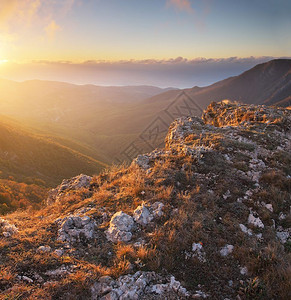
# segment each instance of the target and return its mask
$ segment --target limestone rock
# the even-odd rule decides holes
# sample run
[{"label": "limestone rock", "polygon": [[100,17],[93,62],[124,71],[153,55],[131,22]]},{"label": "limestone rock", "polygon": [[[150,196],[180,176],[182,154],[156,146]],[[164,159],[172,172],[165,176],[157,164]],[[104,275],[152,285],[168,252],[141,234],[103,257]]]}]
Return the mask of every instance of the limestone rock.
[{"label": "limestone rock", "polygon": [[161,158],[167,154],[169,152],[162,150],[157,150],[157,149],[151,152],[152,153],[139,155],[134,159],[131,165],[133,166],[137,166],[142,169],[146,170],[150,169],[151,162],[157,159]]},{"label": "limestone rock", "polygon": [[133,165],[136,165],[143,169],[148,169],[150,167],[149,164],[150,161],[148,156],[146,155],[138,155],[136,159],[133,160]]},{"label": "limestone rock", "polygon": [[226,256],[227,256],[233,252],[234,247],[235,246],[231,245],[228,244],[224,246],[220,251],[220,255],[225,257]]},{"label": "limestone rock", "polygon": [[58,221],[57,219],[57,223],[61,223],[60,228],[58,231],[58,240],[70,242],[76,242],[80,241],[81,236],[82,237],[88,240],[93,239],[95,236],[96,223],[95,220],[87,216],[82,217],[76,216],[70,216]]},{"label": "limestone rock", "polygon": [[131,240],[132,236],[131,230],[134,224],[134,221],[132,217],[125,213],[121,211],[119,211],[113,215],[110,222],[110,226],[106,232],[106,236],[109,241],[115,242],[122,241],[127,242]]},{"label": "limestone rock", "polygon": [[252,236],[253,235],[252,230],[248,228],[243,224],[239,224],[240,228],[242,231],[243,232],[249,235],[250,236]]},{"label": "limestone rock", "polygon": [[199,243],[193,243],[192,246],[192,252],[194,252],[193,255],[197,257],[201,262],[206,262],[206,258],[205,257],[206,255],[203,249],[203,246],[201,242]]},{"label": "limestone rock", "polygon": [[152,214],[154,218],[158,218],[162,216],[163,214],[163,210],[164,204],[161,202],[155,202],[151,207]]},{"label": "limestone rock", "polygon": [[133,218],[127,214],[122,212],[123,211],[119,211],[112,216],[110,224],[116,227],[120,230],[125,231],[129,231],[131,230],[134,223]]},{"label": "limestone rock", "polygon": [[264,224],[263,223],[260,219],[259,217],[255,217],[253,213],[251,212],[249,215],[248,219],[248,223],[254,225],[255,227],[264,228]]},{"label": "limestone rock", "polygon": [[76,190],[81,188],[85,188],[89,187],[92,179],[92,177],[87,175],[81,174],[77,176],[70,179],[64,179],[60,185],[55,188],[50,190],[48,193],[47,204],[49,205],[55,202],[60,200],[62,195],[71,190]]},{"label": "limestone rock", "polygon": [[190,297],[190,293],[182,286],[180,282],[176,280],[174,276],[170,276],[170,278],[165,278],[154,272],[149,272],[139,271],[131,275],[124,275],[115,280],[108,276],[104,276],[99,279],[99,281],[94,284],[91,289],[91,300],[104,299],[137,299],[186,299]]},{"label": "limestone rock", "polygon": [[247,267],[241,267],[240,270],[240,274],[245,275],[249,274],[248,273],[248,271]]},{"label": "limestone rock", "polygon": [[130,241],[132,237],[132,233],[128,231],[124,231],[120,230],[116,227],[114,226],[110,226],[106,232],[106,236],[109,241],[114,242],[122,241],[124,242],[128,242]]},{"label": "limestone rock", "polygon": [[2,234],[3,236],[7,238],[10,237],[18,232],[18,231],[17,227],[13,224],[11,224],[6,220],[2,218],[0,218],[0,235]]},{"label": "limestone rock", "polygon": [[289,239],[290,241],[290,234],[291,230],[290,228],[284,229],[283,230],[282,226],[279,226],[277,230],[276,235],[279,240],[282,244],[285,244]]},{"label": "limestone rock", "polygon": [[54,270],[50,270],[46,272],[45,271],[45,275],[52,277],[55,277],[62,276],[71,272],[70,267],[63,266]]},{"label": "limestone rock", "polygon": [[65,252],[61,249],[56,249],[53,253],[58,256],[61,257],[64,253]]},{"label": "limestone rock", "polygon": [[144,202],[143,204],[137,207],[134,211],[133,217],[136,222],[144,226],[148,224],[148,223],[152,221],[153,217],[153,216],[150,211],[145,205]]},{"label": "limestone rock", "polygon": [[42,253],[47,253],[51,252],[51,247],[49,246],[40,246],[39,248],[38,246],[37,252]]}]

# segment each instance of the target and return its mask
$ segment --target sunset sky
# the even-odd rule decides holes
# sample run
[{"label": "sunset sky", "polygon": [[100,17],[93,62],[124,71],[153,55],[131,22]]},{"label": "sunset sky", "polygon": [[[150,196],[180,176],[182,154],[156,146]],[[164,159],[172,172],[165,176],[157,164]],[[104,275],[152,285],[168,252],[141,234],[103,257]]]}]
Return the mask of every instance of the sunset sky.
[{"label": "sunset sky", "polygon": [[[286,0],[122,0],[0,0],[0,76],[20,80],[36,78],[51,79],[56,72],[51,69],[57,66],[63,73],[61,80],[78,82],[78,79],[66,78],[66,74],[71,76],[72,65],[83,72],[89,78],[93,68],[109,72],[112,65],[129,64],[145,65],[166,64],[188,64],[215,59],[235,58],[238,63],[242,57],[254,60],[253,66],[257,61],[264,61],[264,57],[289,57],[291,53],[291,1]],[[241,64],[237,72],[249,67]],[[25,77],[22,73],[30,74]]]}]

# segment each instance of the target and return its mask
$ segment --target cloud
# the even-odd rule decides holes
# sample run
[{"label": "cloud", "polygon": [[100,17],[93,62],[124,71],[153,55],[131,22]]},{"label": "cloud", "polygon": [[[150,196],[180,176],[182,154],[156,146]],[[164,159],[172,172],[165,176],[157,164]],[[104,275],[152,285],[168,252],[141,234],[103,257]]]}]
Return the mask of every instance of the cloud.
[{"label": "cloud", "polygon": [[192,8],[190,0],[166,0],[167,7],[168,6],[172,6],[181,11],[184,11],[190,13],[194,13],[194,9]]},{"label": "cloud", "polygon": [[61,30],[60,22],[71,10],[75,4],[81,4],[80,0],[0,0],[0,34],[12,34],[21,36],[23,32],[30,30],[32,25],[37,28],[42,28],[49,38],[53,39],[57,31]]},{"label": "cloud", "polygon": [[0,4],[0,24],[2,27],[9,18],[9,16],[11,16],[17,5],[17,1],[15,0],[3,0]]},{"label": "cloud", "polygon": [[61,30],[61,27],[57,24],[56,24],[55,20],[53,20],[45,27],[45,31],[47,35],[51,40],[55,38],[55,36],[56,32]]},{"label": "cloud", "polygon": [[208,58],[200,57],[192,59],[181,57],[172,58],[166,59],[152,59],[134,60],[136,59],[126,60],[111,61],[101,60],[90,60],[79,63],[77,63],[70,61],[48,61],[44,60],[40,61],[33,61],[36,63],[63,63],[93,65],[98,65],[102,64],[113,65],[123,64],[132,65],[159,65],[163,64],[170,65],[186,65],[213,64],[236,63],[260,63],[261,61],[265,61],[270,60],[275,58],[271,56],[261,56],[257,57],[251,56],[249,57],[239,57],[217,58]]},{"label": "cloud", "polygon": [[30,24],[33,17],[41,6],[41,0],[1,0],[0,7],[0,29],[8,30],[17,25],[21,24],[21,26]]},{"label": "cloud", "polygon": [[197,86],[205,86],[226,78],[237,75],[259,64],[275,58],[263,56],[261,57],[250,57],[242,58],[238,57],[220,58],[200,58],[188,59],[180,57],[176,58],[160,60],[150,59],[143,60],[111,61],[94,60],[77,63],[72,61],[50,61],[42,60],[24,64],[11,63],[7,62],[4,69],[0,69],[0,77],[20,81],[32,79],[38,79],[69,82],[79,84],[114,85],[151,85],[163,87],[171,86],[183,88]]}]

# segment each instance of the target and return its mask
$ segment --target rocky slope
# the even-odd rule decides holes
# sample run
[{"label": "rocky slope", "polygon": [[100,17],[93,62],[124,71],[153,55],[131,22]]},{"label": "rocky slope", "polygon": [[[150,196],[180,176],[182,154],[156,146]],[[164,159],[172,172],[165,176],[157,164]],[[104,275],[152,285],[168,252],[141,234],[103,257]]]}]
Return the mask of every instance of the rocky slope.
[{"label": "rocky slope", "polygon": [[291,280],[290,255],[291,127],[291,110],[235,104],[225,101],[210,104],[201,118],[181,118],[172,123],[167,136],[165,148],[136,158],[129,167],[119,166],[106,171],[96,177],[81,175],[65,181],[50,193],[47,207],[33,215],[25,211],[11,214],[0,220],[0,262],[1,266],[0,281],[1,296],[22,299],[223,299],[288,299]]}]

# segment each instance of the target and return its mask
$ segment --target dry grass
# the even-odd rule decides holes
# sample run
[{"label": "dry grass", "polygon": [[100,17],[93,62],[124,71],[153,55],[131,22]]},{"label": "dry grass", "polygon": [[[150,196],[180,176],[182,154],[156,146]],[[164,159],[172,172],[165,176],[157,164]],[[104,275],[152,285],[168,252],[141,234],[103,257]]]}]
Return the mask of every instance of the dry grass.
[{"label": "dry grass", "polygon": [[[287,175],[289,160],[281,153],[280,170],[274,166],[272,157],[268,171],[262,173],[259,182],[259,188],[255,188],[254,182],[245,176],[240,176],[238,170],[248,172],[253,147],[243,142],[235,142],[221,133],[212,134],[190,135],[185,140],[189,146],[203,145],[212,148],[211,152],[205,153],[200,162],[195,158],[175,150],[152,163],[151,173],[134,166],[116,166],[93,178],[90,188],[70,192],[63,196],[61,201],[32,214],[29,210],[7,215],[7,220],[19,228],[19,233],[8,239],[0,238],[0,278],[1,296],[13,299],[42,299],[41,294],[46,299],[84,299],[90,297],[90,287],[100,276],[107,275],[117,278],[121,275],[141,270],[151,270],[164,274],[172,274],[190,290],[200,289],[199,284],[211,295],[211,299],[229,298],[234,299],[240,292],[242,299],[287,299],[290,288],[290,253],[276,239],[272,220],[286,229],[291,218],[279,220],[278,215],[281,211],[287,214],[290,204],[290,179]],[[151,204],[157,201],[164,203],[163,216],[146,227],[135,226],[132,243],[123,243],[113,244],[107,241],[104,232],[108,225],[112,214],[121,210],[132,215],[134,209],[143,202]],[[68,249],[64,243],[57,241],[57,227],[55,219],[71,214],[83,207],[91,208],[86,214],[95,219],[98,227],[98,237],[89,243],[72,244]],[[242,232],[238,225],[247,223],[250,208],[258,212],[266,227],[264,230],[253,228],[254,233],[264,233],[261,241]],[[59,257],[51,253],[44,254],[37,253],[36,249],[42,245],[49,245],[53,250],[64,247],[64,255]],[[200,261],[192,252],[192,243],[202,243],[207,262]],[[52,279],[44,273],[48,270],[54,270],[62,266],[69,268],[70,273]],[[218,251],[227,244],[235,245],[231,256],[222,257]],[[243,115],[238,113],[236,121],[241,122],[255,118],[252,114]],[[30,283],[17,280],[18,275],[34,278],[34,282]],[[45,285],[35,280],[35,272],[43,277],[44,281],[50,281]],[[243,197],[248,190],[252,190],[253,194],[241,203],[237,200]],[[261,205],[262,202],[271,203],[275,211],[271,212]],[[233,163],[226,160],[222,154],[233,154]],[[249,272],[246,276],[239,273],[242,266],[246,266]],[[254,132],[244,132],[244,134],[253,138]],[[105,221],[100,221],[104,212],[108,215]],[[233,279],[233,287],[229,287],[228,281]],[[142,239],[142,243],[138,245],[133,244]]]}]

